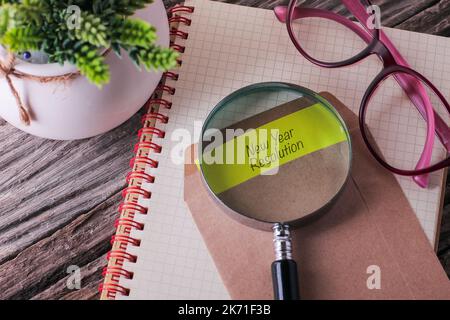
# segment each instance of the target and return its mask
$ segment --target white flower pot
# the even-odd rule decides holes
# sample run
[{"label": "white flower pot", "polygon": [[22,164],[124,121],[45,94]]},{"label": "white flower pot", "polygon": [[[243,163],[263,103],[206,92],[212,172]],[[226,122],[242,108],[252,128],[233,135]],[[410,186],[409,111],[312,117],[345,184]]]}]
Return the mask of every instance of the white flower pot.
[{"label": "white flower pot", "polygon": [[[118,126],[130,118],[141,108],[158,84],[161,78],[161,73],[141,71],[136,68],[125,52],[121,60],[112,52],[107,55],[106,60],[110,67],[111,73],[111,82],[101,89],[90,83],[82,76],[63,82],[40,83],[32,80],[21,80],[12,76],[11,78],[24,104],[29,107],[31,118],[31,123],[28,127],[20,121],[19,113],[15,99],[4,77],[0,76],[0,116],[11,124],[24,131],[37,136],[53,139],[68,140],[85,138],[101,134]],[[158,44],[167,47],[169,43],[169,27],[166,11],[161,0],[157,0],[152,4],[138,12],[137,16],[144,19],[157,28],[158,38]],[[20,71],[39,76],[52,76],[61,75],[76,71],[75,66],[68,64],[62,65],[56,64],[33,64],[18,60],[15,68]],[[5,50],[1,49],[0,56],[4,59],[6,55]]]}]

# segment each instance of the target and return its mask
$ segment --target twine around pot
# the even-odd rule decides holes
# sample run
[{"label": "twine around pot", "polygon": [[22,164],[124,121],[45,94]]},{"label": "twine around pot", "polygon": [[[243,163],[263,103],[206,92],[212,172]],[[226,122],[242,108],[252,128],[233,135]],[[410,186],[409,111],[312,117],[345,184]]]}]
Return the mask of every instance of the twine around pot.
[{"label": "twine around pot", "polygon": [[42,83],[46,83],[56,81],[67,81],[72,79],[80,75],[79,71],[74,72],[56,76],[38,76],[24,73],[14,68],[16,64],[16,60],[15,55],[9,52],[5,60],[3,62],[0,58],[0,75],[4,76],[8,84],[12,94],[15,98],[18,109],[21,122],[25,125],[30,125],[31,121],[31,117],[29,111],[29,107],[25,106],[20,96],[13,83],[11,78],[14,77],[21,79],[36,81]]}]

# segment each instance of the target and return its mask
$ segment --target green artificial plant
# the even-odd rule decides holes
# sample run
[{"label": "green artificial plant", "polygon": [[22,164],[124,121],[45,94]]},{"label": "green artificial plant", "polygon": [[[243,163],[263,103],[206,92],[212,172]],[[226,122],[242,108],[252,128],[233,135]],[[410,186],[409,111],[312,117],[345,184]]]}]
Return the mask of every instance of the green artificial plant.
[{"label": "green artificial plant", "polygon": [[103,53],[110,48],[120,57],[122,49],[127,52],[137,66],[142,66],[149,70],[167,70],[176,66],[178,54],[169,48],[163,48],[155,44],[157,36],[155,28],[143,20],[131,17],[137,10],[143,8],[154,0],[0,0],[0,44],[10,51],[16,54],[33,51],[41,51],[48,55],[48,61],[62,64],[67,61],[77,66],[81,74],[86,76],[88,80],[100,87],[109,82],[110,76],[109,66],[106,64]]}]

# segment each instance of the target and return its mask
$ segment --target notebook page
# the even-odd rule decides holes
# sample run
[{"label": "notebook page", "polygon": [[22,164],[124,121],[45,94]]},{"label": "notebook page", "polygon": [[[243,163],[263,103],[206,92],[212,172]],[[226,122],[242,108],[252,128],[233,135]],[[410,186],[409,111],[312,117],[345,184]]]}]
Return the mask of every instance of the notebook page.
[{"label": "notebook page", "polygon": [[[129,248],[130,253],[138,255],[138,261],[134,264],[126,264],[124,268],[134,272],[134,280],[121,279],[120,284],[130,289],[130,296],[118,298],[139,299],[228,299],[228,294],[222,283],[212,260],[183,200],[183,157],[179,140],[183,129],[194,137],[184,145],[197,141],[201,124],[210,110],[226,95],[244,86],[263,81],[283,81],[305,86],[317,92],[328,91],[332,93],[357,113],[364,91],[382,67],[377,57],[372,57],[357,65],[341,69],[327,69],[318,67],[310,63],[299,54],[289,40],[285,26],[277,21],[272,11],[207,1],[186,1],[187,5],[195,5],[195,12],[191,15],[192,25],[185,30],[189,32],[189,38],[181,44],[187,47],[182,57],[183,63],[179,71],[179,81],[168,84],[176,87],[175,95],[168,97],[173,103],[172,110],[164,111],[170,118],[169,123],[161,127],[166,133],[166,138],[154,141],[163,147],[162,153],[154,156],[159,162],[159,168],[147,170],[156,176],[155,184],[143,186],[154,193],[149,201],[149,214],[139,221],[145,223],[145,231],[133,231],[132,236],[142,240],[139,248]],[[386,28],[386,32],[412,66],[427,77],[446,95],[450,91],[450,65],[445,61],[450,61],[450,42],[444,38]],[[422,190],[408,178],[396,176],[429,239],[434,245],[443,177],[443,171],[431,175],[429,189]],[[319,38],[328,30],[314,28],[315,35]],[[412,132],[420,131],[413,127]],[[411,142],[416,138],[413,133]],[[340,50],[337,46],[331,50]]]}]

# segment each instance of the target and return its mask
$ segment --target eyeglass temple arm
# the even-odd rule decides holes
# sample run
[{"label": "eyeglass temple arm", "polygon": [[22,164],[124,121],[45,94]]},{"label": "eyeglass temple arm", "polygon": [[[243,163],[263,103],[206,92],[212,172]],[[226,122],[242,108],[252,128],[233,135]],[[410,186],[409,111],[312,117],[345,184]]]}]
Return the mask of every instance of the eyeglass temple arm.
[{"label": "eyeglass temple arm", "polygon": [[[423,84],[418,80],[409,76],[397,75],[396,78],[399,83],[405,91],[425,120],[426,118],[426,114],[423,103],[432,105],[428,95]],[[370,30],[367,24],[371,17],[364,6],[359,1],[349,0],[342,0],[342,1],[351,13],[359,20],[370,34]],[[435,118],[436,132],[445,148],[450,152],[450,129],[443,119],[435,112]],[[380,39],[389,50],[393,56],[397,64],[409,68],[411,68],[409,64],[382,29],[380,29]],[[371,40],[370,35],[366,35],[369,41]],[[419,90],[420,96],[414,94]],[[352,29],[356,27],[354,25]]]},{"label": "eyeglass temple arm", "polygon": [[[447,150],[450,150],[450,130],[443,120],[435,113],[424,87],[420,81],[407,76],[397,75],[396,79],[414,104],[425,120],[427,119],[426,112],[432,110],[435,116],[436,133]],[[359,35],[366,43],[370,43],[373,39],[371,35],[359,27],[350,20],[342,16],[326,10],[303,8],[294,8],[293,20],[306,17],[320,17],[334,20],[344,25]],[[408,64],[385,34],[380,30],[382,37],[386,42],[386,46],[390,49],[397,63],[409,68]],[[423,168],[428,166],[431,160],[431,156],[433,143],[427,143],[418,164],[417,168]],[[283,6],[277,6],[274,10],[279,21],[285,23],[287,11],[287,7]],[[427,186],[427,175],[418,176],[413,179],[422,187]],[[364,14],[366,14],[364,6],[360,5]],[[368,21],[369,16],[367,13],[367,18],[361,21]],[[357,14],[361,16],[361,11]],[[419,95],[416,94],[418,89]],[[367,25],[363,25],[367,28]],[[344,0],[344,2],[349,2]]]},{"label": "eyeglass temple arm", "polygon": [[[295,8],[293,20],[308,17],[320,17],[334,20],[348,27],[367,43],[372,42],[372,36],[346,18],[335,13],[319,9],[299,8]],[[414,104],[422,116],[426,119],[426,110],[422,98],[425,97],[425,101],[427,101],[430,106],[431,103],[424,87],[422,83],[414,78],[400,75],[396,75],[396,79]],[[435,111],[435,117],[436,133],[444,146],[450,153],[450,129],[438,114]],[[398,64],[410,68],[408,62],[404,59],[396,48],[382,30],[379,30],[384,43],[392,53]],[[280,22],[284,23],[286,22],[287,6],[277,6],[274,10],[276,16]],[[418,90],[421,92],[419,96],[414,93]]]},{"label": "eyeglass temple arm", "polygon": [[[450,129],[442,119],[435,111],[426,90],[424,86],[419,80],[407,75],[398,74],[394,76],[399,84],[408,96],[424,119],[428,122],[427,111],[434,115],[434,125],[436,134],[448,152],[450,152]],[[372,18],[366,8],[360,1],[348,0],[341,0],[349,11],[354,15],[370,34],[371,30],[368,26],[368,21]],[[395,62],[400,65],[405,67],[410,68],[409,64],[385,33],[380,28],[379,33],[380,39],[390,52],[394,58]],[[434,142],[434,136],[427,136],[427,141],[422,154],[415,169],[421,169],[429,166],[431,162],[432,151]],[[420,187],[427,187],[429,174],[412,177]]]}]

